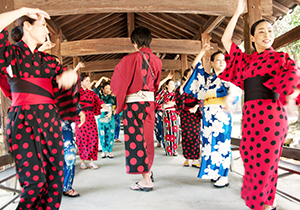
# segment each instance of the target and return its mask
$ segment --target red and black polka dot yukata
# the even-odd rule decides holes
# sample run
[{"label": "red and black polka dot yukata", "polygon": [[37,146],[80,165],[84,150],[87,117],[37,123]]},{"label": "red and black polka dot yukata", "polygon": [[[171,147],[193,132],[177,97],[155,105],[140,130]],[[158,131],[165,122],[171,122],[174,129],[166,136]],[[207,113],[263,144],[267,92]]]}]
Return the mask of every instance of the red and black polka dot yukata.
[{"label": "red and black polka dot yukata", "polygon": [[[196,160],[200,158],[200,131],[202,115],[201,111],[200,111],[203,106],[203,102],[188,94],[184,92],[180,95],[180,87],[177,87],[175,94],[175,100],[177,108],[180,114],[180,121],[182,132],[182,145],[183,155],[185,159],[196,159]],[[192,113],[188,110],[192,108],[196,105],[200,105],[197,110],[196,113]]]},{"label": "red and black polka dot yukata", "polygon": [[[256,52],[251,55],[243,53],[233,42],[229,54],[226,54],[227,67],[219,77],[224,80],[229,81],[245,90],[245,101],[243,109],[242,138],[241,140],[240,151],[244,164],[245,170],[241,194],[246,203],[249,208],[257,210],[263,210],[263,205],[273,205],[276,191],[278,171],[278,163],[282,149],[288,130],[288,125],[286,111],[284,107],[285,99],[286,95],[293,93],[293,91],[299,84],[299,70],[294,61],[290,59],[286,53],[280,52],[275,52],[273,48],[267,49],[261,53]],[[276,94],[280,94],[279,100],[277,99]],[[254,88],[259,88],[258,92]]]},{"label": "red and black polka dot yukata", "polygon": [[132,174],[142,174],[150,172],[154,157],[154,139],[155,107],[155,101],[138,101],[129,103],[125,103],[126,96],[137,92],[141,90],[155,93],[157,92],[160,80],[162,63],[160,59],[152,53],[151,48],[142,48],[139,50],[143,52],[150,65],[153,72],[153,76],[150,69],[141,52],[136,52],[132,54],[125,56],[115,68],[113,76],[111,80],[111,90],[116,95],[118,104],[116,112],[119,113],[124,109],[123,116],[125,149],[126,163],[126,172]]},{"label": "red and black polka dot yukata", "polygon": [[88,89],[84,90],[82,87],[80,90],[80,99],[79,103],[86,116],[86,121],[79,129],[78,126],[80,123],[80,119],[75,120],[76,128],[75,126],[76,134],[76,143],[78,147],[79,156],[81,160],[97,160],[98,154],[98,132],[97,125],[95,119],[95,115],[101,115],[101,106],[104,102],[98,97],[96,93]]},{"label": "red and black polka dot yukata", "polygon": [[12,99],[12,105],[8,111],[6,138],[8,142],[10,150],[15,160],[17,174],[22,190],[20,201],[17,209],[59,209],[61,200],[63,177],[63,146],[62,133],[53,95],[58,89],[53,88],[56,84],[55,79],[56,75],[61,74],[63,70],[60,64],[56,62],[55,58],[36,49],[32,53],[28,47],[22,40],[15,45],[10,44],[7,38],[9,33],[4,29],[0,34],[0,73],[8,78],[10,89],[5,91],[6,95]]}]

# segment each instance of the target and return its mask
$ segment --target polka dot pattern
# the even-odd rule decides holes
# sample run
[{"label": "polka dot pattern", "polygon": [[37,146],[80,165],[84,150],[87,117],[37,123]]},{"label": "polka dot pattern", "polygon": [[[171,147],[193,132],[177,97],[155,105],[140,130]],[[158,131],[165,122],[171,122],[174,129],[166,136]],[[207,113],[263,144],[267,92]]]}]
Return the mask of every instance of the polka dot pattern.
[{"label": "polka dot pattern", "polygon": [[[138,174],[146,173],[150,170],[153,163],[154,155],[154,144],[153,140],[154,120],[154,102],[146,102],[142,104],[138,102],[128,103],[124,110],[124,118],[126,125],[124,123],[124,132],[126,165],[126,169],[127,173]],[[150,109],[147,114],[146,108]]]},{"label": "polka dot pattern", "polygon": [[[62,134],[60,130],[60,120],[56,117],[57,113],[55,109],[50,110],[47,106],[43,106],[43,109],[38,109],[38,105],[32,105],[28,107],[22,106],[8,108],[8,119],[6,137],[9,141],[9,148],[15,158],[16,168],[17,174],[22,190],[20,201],[17,209],[39,208],[46,209],[47,207],[51,209],[57,209],[54,205],[59,205],[61,201],[62,191],[63,167],[61,163],[63,159]],[[37,123],[37,118],[45,119],[43,117],[44,113],[49,113],[50,116],[54,116],[54,122],[57,122],[57,126],[52,125],[53,132],[49,132],[49,128],[45,128],[42,123]],[[52,141],[58,142],[54,144],[47,144]],[[22,116],[33,116],[28,118]]]},{"label": "polka dot pattern", "polygon": [[271,78],[262,85],[280,94],[279,100],[265,99],[252,100],[245,102],[243,112],[242,139],[240,149],[245,168],[245,174],[243,179],[242,196],[245,200],[247,206],[252,209],[263,210],[263,204],[272,205],[275,197],[277,181],[278,162],[287,133],[288,127],[286,112],[282,105],[286,103],[285,96],[292,93],[299,84],[299,70],[295,62],[290,59],[287,53],[279,52],[275,52],[272,48],[268,49],[261,53],[254,52],[251,56],[244,53],[233,43],[231,47],[230,54],[226,54],[227,67],[219,77],[227,81],[230,81],[242,88],[245,79],[257,76],[270,76]]},{"label": "polka dot pattern", "polygon": [[[191,96],[186,93],[184,93],[181,95],[178,88],[176,91],[175,98],[176,104],[178,109],[180,113],[180,120],[182,136],[182,146],[183,156],[187,159],[199,159],[200,157],[200,134],[201,120],[202,116],[200,111],[199,111],[203,105],[203,103]],[[199,103],[199,107],[197,112],[196,113],[192,113],[188,111],[188,106],[187,108],[185,104],[189,102],[193,102],[195,105]],[[175,131],[176,132],[177,131],[173,129],[173,131]]]},{"label": "polka dot pattern", "polygon": [[98,131],[95,116],[101,114],[100,109],[101,111],[101,106],[104,102],[91,90],[83,90],[81,87],[80,94],[80,102],[82,109],[85,113],[86,117],[86,121],[79,129],[78,126],[80,123],[80,119],[76,119],[75,123],[76,143],[78,147],[78,152],[81,160],[91,160],[89,159],[97,160],[98,156],[98,140],[99,142]]}]

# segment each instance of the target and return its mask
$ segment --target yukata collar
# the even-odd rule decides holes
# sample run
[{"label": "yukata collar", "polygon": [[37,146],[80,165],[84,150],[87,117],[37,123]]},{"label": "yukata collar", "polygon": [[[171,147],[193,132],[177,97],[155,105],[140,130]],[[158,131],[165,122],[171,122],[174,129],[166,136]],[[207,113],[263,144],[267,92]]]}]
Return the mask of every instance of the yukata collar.
[{"label": "yukata collar", "polygon": [[[15,44],[17,45],[22,49],[25,51],[27,51],[27,49],[30,53],[31,55],[32,53],[30,49],[26,43],[22,40],[21,40],[17,43]],[[36,48],[35,47],[34,53],[32,54],[34,54],[38,53],[38,49]]]},{"label": "yukata collar", "polygon": [[150,54],[151,52],[152,54],[152,49],[150,48],[144,47],[140,49],[140,51],[145,52]]},{"label": "yukata collar", "polygon": [[260,55],[268,54],[275,51],[273,47],[272,47],[265,49],[263,52],[259,53],[256,51],[255,54]]}]

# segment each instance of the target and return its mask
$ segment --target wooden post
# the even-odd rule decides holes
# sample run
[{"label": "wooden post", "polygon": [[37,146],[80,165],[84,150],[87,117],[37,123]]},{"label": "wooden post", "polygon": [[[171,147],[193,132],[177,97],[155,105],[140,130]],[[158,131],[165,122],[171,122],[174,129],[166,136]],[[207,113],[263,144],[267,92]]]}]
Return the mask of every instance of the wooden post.
[{"label": "wooden post", "polygon": [[[8,145],[5,139],[6,126],[7,118],[7,111],[11,104],[11,101],[1,93],[1,122],[3,130],[3,136],[2,134],[4,145],[4,153],[7,153],[9,149]],[[0,13],[8,12],[9,11],[13,10],[13,0],[7,0],[5,1],[0,1]],[[11,25],[7,26],[7,30],[10,32],[12,30],[13,26],[13,24],[9,24]],[[11,43],[14,43],[11,39],[9,35],[9,39]]]},{"label": "wooden post", "polygon": [[[204,68],[207,73],[211,73],[211,67],[210,58],[211,54],[210,56],[210,51],[207,51],[204,55],[202,59],[202,64]],[[210,35],[207,33],[201,33],[201,47],[203,48],[206,43],[210,44]]]},{"label": "wooden post", "polygon": [[185,54],[181,55],[181,74],[179,75],[183,76],[184,71],[189,68],[188,63],[187,56],[188,55]]},{"label": "wooden post", "polygon": [[245,52],[249,54],[251,54],[254,50],[253,46],[252,48],[252,43],[250,39],[250,32],[252,24],[261,19],[262,18],[261,5],[261,0],[248,0],[247,2],[248,10],[248,14],[245,14],[244,17],[244,34]]},{"label": "wooden post", "polygon": [[59,61],[62,65],[61,47],[61,45],[62,33],[60,28],[58,34],[51,34],[50,38],[51,40],[51,42],[55,43],[55,48],[54,46],[51,50],[51,54],[57,56],[59,60]]},{"label": "wooden post", "polygon": [[135,25],[134,17],[134,13],[127,13],[127,24],[128,32],[128,36],[129,38],[131,34],[134,29]]}]

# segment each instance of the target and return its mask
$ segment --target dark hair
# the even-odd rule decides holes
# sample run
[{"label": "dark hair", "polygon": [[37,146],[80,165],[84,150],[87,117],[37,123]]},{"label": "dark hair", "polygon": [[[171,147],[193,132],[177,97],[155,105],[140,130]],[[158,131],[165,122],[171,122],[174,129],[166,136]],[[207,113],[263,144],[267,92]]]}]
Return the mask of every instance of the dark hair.
[{"label": "dark hair", "polygon": [[108,85],[110,85],[110,83],[108,82],[104,82],[101,87],[103,89]]},{"label": "dark hair", "polygon": [[211,61],[214,61],[216,55],[220,54],[224,55],[225,54],[221,51],[219,49],[218,51],[212,54],[211,57]]},{"label": "dark hair", "polygon": [[[262,19],[257,21],[253,24],[252,24],[250,32],[250,33],[253,37],[256,29],[256,28],[258,25],[259,24],[263,22],[267,22],[271,24],[273,24],[271,22],[265,19]],[[254,42],[252,42],[252,45],[255,50],[256,50],[256,48]]]},{"label": "dark hair", "polygon": [[150,30],[148,28],[144,27],[136,27],[131,34],[131,40],[132,44],[136,43],[138,47],[139,48],[144,46],[150,48],[150,44],[152,40],[152,36]]},{"label": "dark hair", "polygon": [[166,85],[168,85],[170,81],[174,81],[171,79],[170,79],[166,81]]},{"label": "dark hair", "polygon": [[182,80],[185,81],[186,81],[186,78],[188,74],[191,70],[192,69],[186,69],[183,74]]},{"label": "dark hair", "polygon": [[[212,54],[211,57],[211,59],[212,63],[215,59],[216,55],[220,54],[224,55],[224,53],[222,51],[218,50],[218,51]],[[213,74],[215,74],[215,70],[213,68],[212,70]]]},{"label": "dark hair", "polygon": [[11,37],[15,42],[19,42],[22,39],[23,35],[23,26],[25,21],[29,22],[32,25],[36,20],[29,17],[25,15],[21,17],[16,20],[15,24],[16,26],[12,29],[11,33]]},{"label": "dark hair", "polygon": [[90,76],[86,73],[81,73],[80,78],[81,82],[82,81],[86,78]]}]

